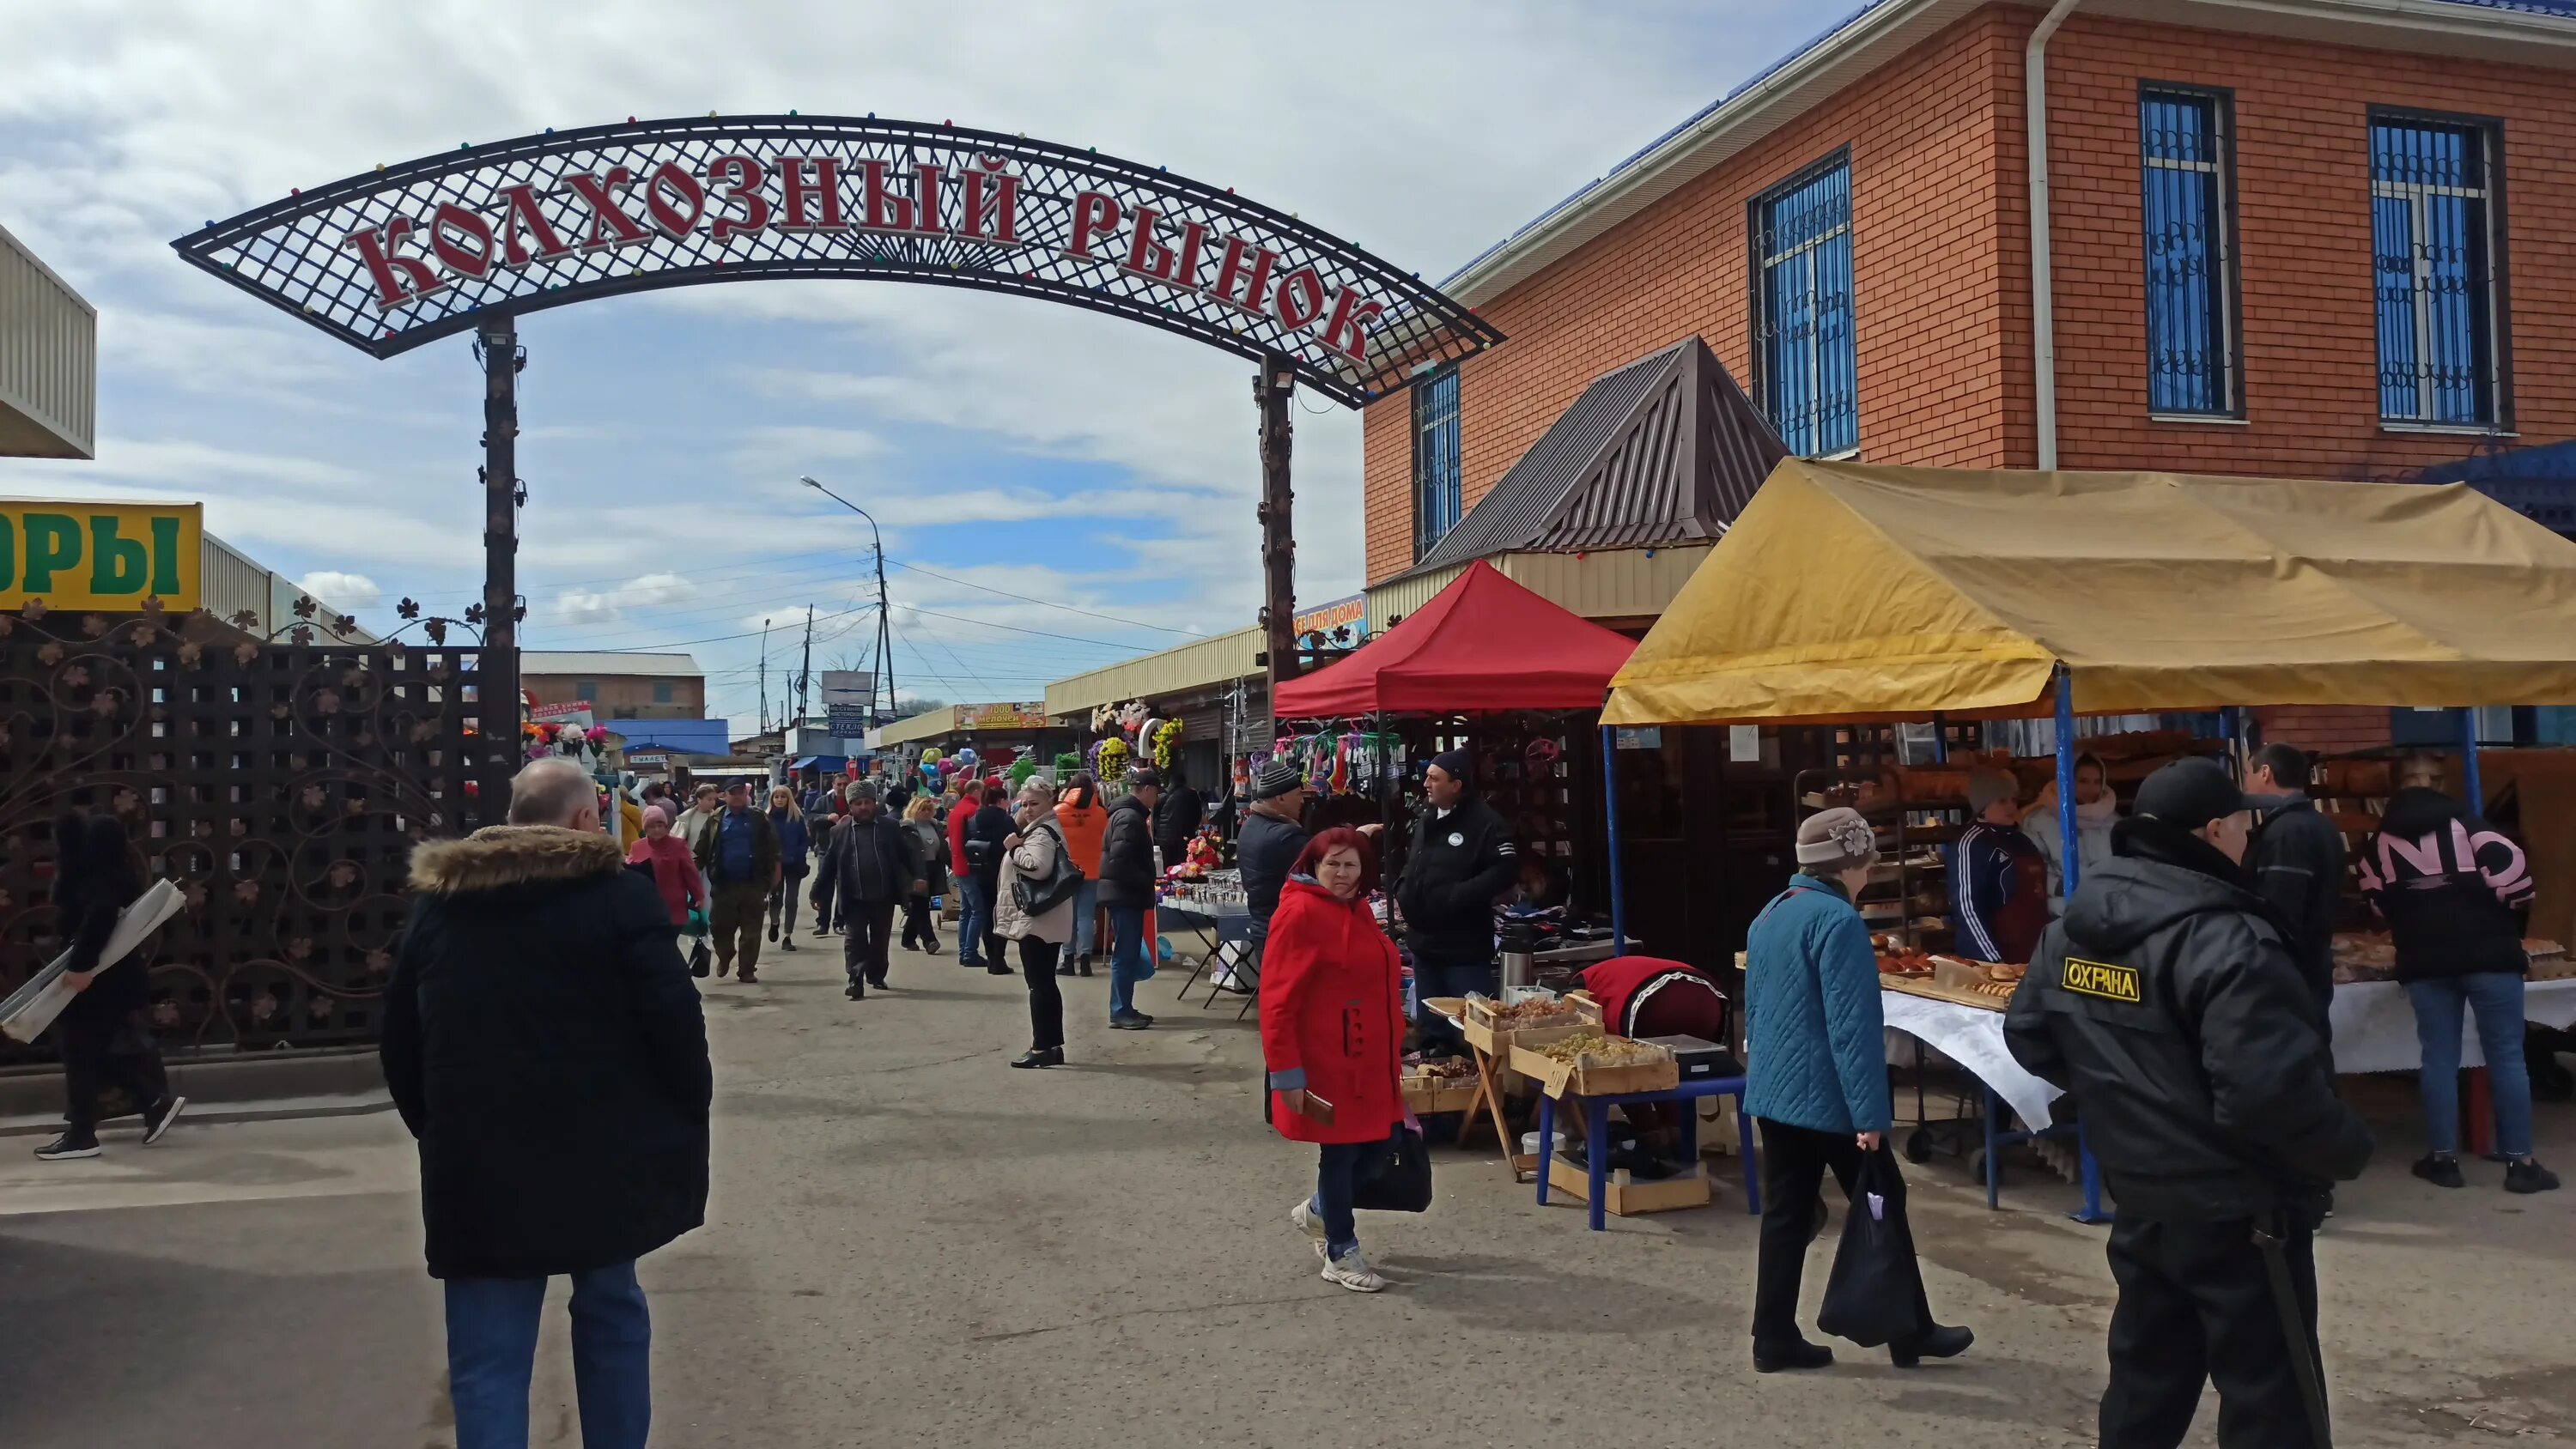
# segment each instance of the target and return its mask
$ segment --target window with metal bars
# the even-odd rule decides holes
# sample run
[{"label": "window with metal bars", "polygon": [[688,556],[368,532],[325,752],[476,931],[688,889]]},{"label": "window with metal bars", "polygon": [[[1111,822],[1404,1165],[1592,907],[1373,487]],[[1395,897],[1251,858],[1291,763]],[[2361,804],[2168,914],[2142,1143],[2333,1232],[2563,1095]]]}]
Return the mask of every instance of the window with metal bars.
[{"label": "window with metal bars", "polygon": [[1857,446],[1856,358],[1852,292],[1853,270],[1850,173],[1847,155],[1838,155],[1759,197],[1752,207],[1752,250],[1757,272],[1755,354],[1762,406],[1785,445],[1795,454],[1813,457],[1849,452]]},{"label": "window with metal bars", "polygon": [[2370,124],[2374,263],[2381,414],[2386,422],[2432,426],[2495,426],[2500,417],[2498,269],[2493,221],[2496,133],[2489,125],[2380,114]]},{"label": "window with metal bars", "polygon": [[2232,155],[2229,104],[2221,94],[2143,87],[2139,111],[2149,407],[2156,414],[2228,416],[2238,408]]},{"label": "window with metal bars", "polygon": [[1449,366],[1416,381],[1411,391],[1414,436],[1413,469],[1415,493],[1415,558],[1420,560],[1462,517],[1462,483],[1460,463],[1459,380],[1455,366]]}]

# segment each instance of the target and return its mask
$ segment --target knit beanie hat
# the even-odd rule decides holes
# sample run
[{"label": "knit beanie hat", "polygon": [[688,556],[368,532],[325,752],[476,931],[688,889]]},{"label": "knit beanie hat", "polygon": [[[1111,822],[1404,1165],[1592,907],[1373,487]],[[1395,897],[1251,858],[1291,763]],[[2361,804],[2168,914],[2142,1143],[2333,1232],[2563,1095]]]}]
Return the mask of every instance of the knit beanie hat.
[{"label": "knit beanie hat", "polygon": [[1465,750],[1450,750],[1434,755],[1428,763],[1439,768],[1452,779],[1464,784],[1472,784],[1472,760]]},{"label": "knit beanie hat", "polygon": [[670,813],[659,803],[644,807],[642,818],[644,823],[648,824],[658,821],[667,827],[671,821]]},{"label": "knit beanie hat", "polygon": [[1971,772],[1967,791],[1970,816],[1982,816],[1987,809],[1999,802],[2017,800],[2019,791],[2018,782],[2009,774],[1998,770],[1981,769]]},{"label": "knit beanie hat", "polygon": [[1273,799],[1304,787],[1306,780],[1294,763],[1284,758],[1274,758],[1261,765],[1253,780],[1252,797],[1255,801]]},{"label": "knit beanie hat", "polygon": [[1801,867],[1815,874],[1832,874],[1876,863],[1878,855],[1875,831],[1858,811],[1845,806],[1821,811],[1800,823],[1796,838],[1796,857]]}]

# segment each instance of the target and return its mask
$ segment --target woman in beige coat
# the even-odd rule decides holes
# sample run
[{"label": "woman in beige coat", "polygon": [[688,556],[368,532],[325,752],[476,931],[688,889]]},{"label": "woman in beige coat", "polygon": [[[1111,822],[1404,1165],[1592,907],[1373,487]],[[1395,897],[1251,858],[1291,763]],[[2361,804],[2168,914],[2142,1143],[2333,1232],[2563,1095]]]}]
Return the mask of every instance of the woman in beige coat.
[{"label": "woman in beige coat", "polygon": [[1017,800],[1016,832],[1007,838],[996,889],[996,936],[1015,941],[1029,995],[1032,1026],[1031,1049],[1011,1064],[1019,1069],[1063,1065],[1063,1007],[1056,972],[1060,951],[1074,934],[1074,898],[1070,895],[1049,910],[1031,916],[1017,900],[1019,880],[1044,881],[1054,876],[1065,854],[1065,842],[1053,812],[1056,792],[1051,785],[1034,779],[1024,786]]}]

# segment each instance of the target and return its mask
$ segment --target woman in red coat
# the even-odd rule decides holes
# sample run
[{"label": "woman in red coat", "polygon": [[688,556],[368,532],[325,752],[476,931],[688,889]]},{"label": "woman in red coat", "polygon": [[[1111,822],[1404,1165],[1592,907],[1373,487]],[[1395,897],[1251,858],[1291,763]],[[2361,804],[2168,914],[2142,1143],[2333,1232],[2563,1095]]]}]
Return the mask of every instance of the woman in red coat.
[{"label": "woman in red coat", "polygon": [[1270,925],[1262,969],[1261,1034],[1276,1129],[1289,1140],[1321,1144],[1317,1189],[1292,1210],[1292,1223],[1315,1240],[1324,1279],[1353,1291],[1378,1292],[1387,1285],[1359,1252],[1352,1205],[1356,1171],[1371,1150],[1387,1143],[1405,1116],[1398,1082],[1404,1025],[1398,956],[1367,906],[1377,869],[1369,840],[1342,827],[1315,835],[1297,858]]}]

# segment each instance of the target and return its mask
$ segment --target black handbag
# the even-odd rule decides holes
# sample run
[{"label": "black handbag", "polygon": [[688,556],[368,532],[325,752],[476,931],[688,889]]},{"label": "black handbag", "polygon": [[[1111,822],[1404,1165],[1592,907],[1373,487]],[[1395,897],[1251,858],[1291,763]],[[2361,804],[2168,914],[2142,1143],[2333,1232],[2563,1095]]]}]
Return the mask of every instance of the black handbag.
[{"label": "black handbag", "polygon": [[1431,1161],[1422,1134],[1400,1123],[1386,1142],[1377,1146],[1364,1161],[1355,1179],[1352,1204],[1355,1209],[1420,1213],[1427,1211],[1433,1198]]},{"label": "black handbag", "polygon": [[1868,1348],[1903,1340],[1929,1329],[1918,1317],[1919,1270],[1905,1210],[1904,1185],[1885,1145],[1866,1156],[1853,1184],[1852,1197],[1817,1322],[1821,1330]]},{"label": "black handbag", "polygon": [[1031,829],[1057,834],[1054,869],[1046,878],[1034,879],[1023,874],[1013,876],[1012,887],[1014,903],[1023,914],[1035,917],[1073,900],[1084,880],[1083,872],[1070,860],[1061,836],[1052,826],[1040,824]]}]

